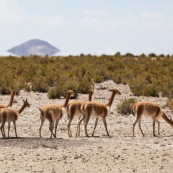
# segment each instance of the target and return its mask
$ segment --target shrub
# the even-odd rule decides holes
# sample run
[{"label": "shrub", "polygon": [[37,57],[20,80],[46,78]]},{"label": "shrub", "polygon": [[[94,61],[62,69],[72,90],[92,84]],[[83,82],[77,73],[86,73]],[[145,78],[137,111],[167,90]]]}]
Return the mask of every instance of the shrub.
[{"label": "shrub", "polygon": [[76,99],[78,96],[78,86],[77,82],[73,81],[67,81],[69,82],[65,83],[65,88],[67,92],[67,90],[71,90],[75,93],[73,95],[73,99]]},{"label": "shrub", "polygon": [[134,98],[125,99],[127,98],[121,100],[121,101],[117,106],[117,112],[123,115],[126,115],[133,114],[132,107],[137,100]]},{"label": "shrub", "polygon": [[89,89],[90,89],[92,85],[91,81],[90,81],[85,80],[81,82],[80,81],[79,86],[77,90],[79,93],[87,93]]},{"label": "shrub", "polygon": [[123,56],[129,58],[133,58],[134,56],[134,55],[130,53],[127,53]]},{"label": "shrub", "polygon": [[155,53],[151,53],[147,56],[152,57],[156,57],[156,54]]},{"label": "shrub", "polygon": [[[86,93],[91,85],[91,78],[96,82],[102,82],[106,80],[111,79],[118,83],[123,83],[129,85],[134,95],[157,96],[160,91],[162,92],[164,96],[173,98],[173,84],[172,80],[173,72],[173,57],[160,56],[166,58],[161,58],[155,54],[149,54],[149,57],[156,57],[158,61],[152,61],[152,58],[148,58],[144,55],[140,55],[135,58],[126,58],[118,52],[112,56],[108,55],[96,56],[90,55],[72,56],[62,57],[58,56],[54,57],[47,57],[31,56],[27,57],[17,58],[13,56],[5,57],[0,57],[0,94],[8,94],[11,88],[19,90],[22,89],[44,92],[48,91],[48,95],[52,98],[57,98],[63,96],[65,92],[69,89],[76,90],[76,93]],[[133,56],[128,53],[127,56]]]},{"label": "shrub", "polygon": [[36,78],[33,80],[32,85],[32,90],[34,91],[43,92],[47,92],[48,91],[48,87],[44,78],[40,77],[42,78],[37,78],[39,79]]},{"label": "shrub", "polygon": [[51,99],[60,98],[61,96],[65,96],[65,93],[66,91],[62,85],[58,85],[56,86],[55,86],[50,89],[49,88],[48,94],[48,98]]},{"label": "shrub", "polygon": [[168,106],[171,111],[173,111],[173,99],[169,99],[168,102]]}]

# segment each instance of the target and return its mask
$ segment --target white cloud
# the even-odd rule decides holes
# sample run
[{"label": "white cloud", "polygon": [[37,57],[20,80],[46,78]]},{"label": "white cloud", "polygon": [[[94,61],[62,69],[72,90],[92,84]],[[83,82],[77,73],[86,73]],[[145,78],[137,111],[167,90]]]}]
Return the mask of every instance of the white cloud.
[{"label": "white cloud", "polygon": [[17,0],[0,0],[0,12],[1,10],[0,17],[0,21],[12,22],[13,20],[13,22],[18,20],[27,15],[26,14],[26,13],[24,9],[18,4]]},{"label": "white cloud", "polygon": [[25,27],[33,28],[38,27],[38,29],[43,28],[47,29],[48,28],[57,28],[65,25],[64,19],[62,15],[52,16],[46,17],[48,16],[40,16],[28,14],[20,5],[17,0],[0,0],[0,12],[1,10],[0,17],[0,23],[1,23],[9,29],[9,25],[14,25],[20,27]]},{"label": "white cloud", "polygon": [[163,23],[165,22],[165,18],[162,14],[155,12],[143,12],[140,16],[139,18],[142,26],[143,27],[147,29],[152,29],[150,30],[154,29],[158,29],[158,27],[162,27],[161,28],[163,27]]},{"label": "white cloud", "polygon": [[107,15],[106,11],[101,10],[97,9],[98,10],[85,10],[83,11],[83,15],[79,22],[79,25],[77,26],[79,29],[80,31],[80,29],[88,31],[97,31],[104,32],[108,31],[110,26],[112,27],[116,25],[116,23],[111,21],[111,22],[107,20],[106,19]]},{"label": "white cloud", "polygon": [[140,15],[141,19],[149,21],[152,20],[152,21],[155,20],[162,20],[163,19],[163,15],[159,13],[152,11],[154,12],[145,11],[147,12],[144,12]]},{"label": "white cloud", "polygon": [[164,23],[167,21],[169,21],[169,17],[165,18],[162,14],[154,12],[145,12],[138,15],[133,15],[125,16],[124,18],[118,19],[118,28],[121,28],[126,27],[128,29],[133,29],[138,30],[140,31],[144,29],[151,30],[155,30],[162,29],[164,27]]},{"label": "white cloud", "polygon": [[43,16],[29,16],[28,14],[27,18],[27,20],[28,18],[27,23],[30,25],[34,27],[37,27],[37,29],[45,29],[45,30],[49,29],[53,29],[57,28],[62,27],[65,25],[64,17],[60,15],[58,16],[53,17]]},{"label": "white cloud", "polygon": [[97,17],[91,18],[85,17],[81,19],[80,22],[80,27],[86,30],[94,30],[92,29],[96,30],[94,29],[99,29],[100,26],[103,27],[102,25],[102,21],[101,18]]},{"label": "white cloud", "polygon": [[80,20],[79,25],[78,27],[83,30],[91,31],[108,32],[113,30],[117,30],[121,29],[126,30],[124,29],[130,30],[128,29],[137,30],[145,29],[152,30],[160,28],[158,27],[163,28],[165,21],[166,21],[164,16],[161,14],[153,11],[149,12],[144,12],[138,15],[131,15],[125,16],[121,18],[113,19],[109,20],[109,14],[106,12],[102,10],[85,10],[83,13],[83,15]]},{"label": "white cloud", "polygon": [[139,24],[139,20],[136,16],[130,15],[125,17],[121,19],[120,18],[119,25],[120,27],[124,27],[132,29],[136,29],[137,28]]},{"label": "white cloud", "polygon": [[102,10],[84,10],[83,15],[84,13],[84,16],[89,18],[94,17],[100,17],[106,15],[106,12]]}]

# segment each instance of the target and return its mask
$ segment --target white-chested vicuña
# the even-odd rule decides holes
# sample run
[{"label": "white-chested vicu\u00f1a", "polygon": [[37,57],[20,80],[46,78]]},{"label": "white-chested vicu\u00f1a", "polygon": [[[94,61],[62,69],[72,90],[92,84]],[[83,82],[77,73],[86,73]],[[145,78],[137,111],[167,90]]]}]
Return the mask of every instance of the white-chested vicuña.
[{"label": "white-chested vicu\u00f1a", "polygon": [[155,103],[147,101],[140,101],[136,103],[133,106],[133,111],[136,116],[136,119],[133,125],[133,135],[134,137],[134,132],[136,123],[138,122],[139,124],[139,128],[143,136],[144,136],[144,134],[141,128],[141,122],[142,116],[148,116],[152,118],[153,120],[153,136],[156,136],[155,131],[155,122],[159,123],[158,124],[158,133],[160,136],[160,124],[159,119],[162,118],[168,123],[170,124],[173,129],[173,121],[166,116],[166,115],[160,107],[160,106]]},{"label": "white-chested vicu\u00f1a", "polygon": [[[67,126],[68,132],[68,136],[71,137],[72,137],[71,129],[70,126],[71,128],[71,123],[75,116],[78,117],[78,123],[82,115],[81,107],[82,105],[85,101],[78,100],[76,101],[70,102],[67,107],[66,109],[68,118],[69,121]],[[91,89],[88,92],[89,96],[88,100],[90,101],[92,100],[92,96],[94,91],[95,90]],[[76,136],[78,136],[78,134],[76,131]],[[80,126],[79,129],[80,131]]]},{"label": "white-chested vicu\u00f1a", "polygon": [[[41,139],[41,131],[43,124],[45,121],[46,118],[49,122],[49,129],[51,133],[51,136],[50,136],[52,139],[52,134],[56,139],[56,133],[58,124],[60,119],[62,118],[63,114],[63,108],[66,108],[68,104],[70,97],[73,93],[73,91],[72,90],[68,90],[66,93],[66,99],[63,105],[53,104],[46,105],[41,107],[39,107],[39,112],[40,110],[41,116],[40,114],[41,124],[39,130],[39,135]],[[55,127],[55,133],[53,133],[54,125]]]},{"label": "white-chested vicu\u00f1a", "polygon": [[113,102],[115,95],[121,95],[121,94],[117,89],[113,89],[109,91],[113,92],[107,104],[105,104],[93,101],[89,102],[89,101],[84,103],[81,107],[83,113],[83,117],[82,118],[79,122],[78,124],[78,128],[77,129],[80,127],[80,123],[83,121],[84,121],[85,133],[85,134],[87,137],[89,136],[87,132],[87,125],[91,117],[95,117],[96,118],[95,125],[92,135],[93,136],[98,123],[99,118],[102,118],[106,131],[108,136],[110,136],[108,132],[106,119],[108,115],[109,110]]},{"label": "white-chested vicu\u00f1a", "polygon": [[23,110],[27,107],[30,107],[30,105],[27,100],[28,99],[24,100],[23,99],[23,104],[21,108],[19,109],[6,108],[2,108],[0,111],[0,114],[2,122],[1,127],[1,131],[3,138],[7,137],[5,135],[5,131],[4,126],[7,121],[8,123],[8,137],[9,139],[10,124],[12,121],[14,126],[15,132],[15,134],[17,138],[16,122],[18,120],[19,116]]}]

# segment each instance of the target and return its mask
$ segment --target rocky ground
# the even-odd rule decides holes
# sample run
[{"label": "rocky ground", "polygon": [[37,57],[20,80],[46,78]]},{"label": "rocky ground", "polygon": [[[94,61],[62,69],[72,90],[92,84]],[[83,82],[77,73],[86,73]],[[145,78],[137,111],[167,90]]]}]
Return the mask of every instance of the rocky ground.
[{"label": "rocky ground", "polygon": [[[28,98],[28,102],[32,104],[30,108],[26,108],[17,121],[17,129],[19,138],[14,138],[15,135],[13,125],[11,126],[10,139],[0,139],[0,172],[5,173],[15,173],[13,172],[29,173],[33,172],[38,173],[50,173],[75,172],[79,173],[86,172],[101,172],[125,172],[156,173],[160,172],[167,173],[172,173],[173,165],[173,129],[163,120],[161,120],[161,135],[157,137],[153,137],[152,132],[152,119],[144,117],[142,120],[142,128],[146,136],[143,138],[139,130],[138,126],[136,126],[134,139],[132,136],[132,125],[136,119],[133,115],[123,116],[117,113],[116,108],[121,99],[126,98],[134,97],[129,89],[128,85],[118,85],[110,81],[108,81],[95,85],[93,100],[105,103],[107,102],[111,94],[107,89],[117,88],[123,95],[115,97],[109,116],[107,117],[108,129],[111,137],[107,137],[102,121],[100,120],[95,133],[97,137],[84,137],[83,124],[81,127],[81,138],[69,138],[67,134],[67,119],[65,111],[64,116],[57,129],[58,139],[50,139],[50,134],[48,128],[48,121],[45,122],[42,131],[43,138],[40,139],[38,131],[40,124],[39,112],[38,107],[51,103],[63,104],[64,99],[48,100],[47,94],[21,91],[19,96],[15,96],[13,107],[18,109],[22,103],[21,97]],[[153,101],[163,107],[166,103],[168,98],[136,97],[139,100],[148,100]],[[9,97],[0,95],[0,103],[4,104],[8,102]],[[89,123],[88,128],[89,134],[91,134],[94,126],[94,118]],[[77,121],[75,118],[71,126],[74,137],[75,134]],[[163,108],[168,117],[173,116],[168,108]],[[79,95],[79,100],[87,100],[89,96],[85,95]]]}]

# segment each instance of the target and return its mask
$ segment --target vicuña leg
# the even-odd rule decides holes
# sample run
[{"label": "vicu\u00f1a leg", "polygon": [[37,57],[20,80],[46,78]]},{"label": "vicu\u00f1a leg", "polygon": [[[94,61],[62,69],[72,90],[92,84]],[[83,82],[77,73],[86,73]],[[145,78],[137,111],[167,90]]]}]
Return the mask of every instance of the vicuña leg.
[{"label": "vicu\u00f1a leg", "polygon": [[53,132],[54,126],[54,122],[50,120],[49,123],[49,129],[51,133],[50,139],[51,137],[52,139],[52,136],[56,137],[55,136]]},{"label": "vicu\u00f1a leg", "polygon": [[14,120],[13,123],[15,131],[16,139],[17,137],[17,133],[16,126],[16,122]]},{"label": "vicu\u00f1a leg", "polygon": [[59,119],[57,119],[55,123],[55,137],[56,139],[56,134],[58,125],[59,123]]},{"label": "vicu\u00f1a leg", "polygon": [[157,119],[156,121],[158,124],[158,135],[160,135],[160,123]]},{"label": "vicu\u00f1a leg", "polygon": [[87,116],[84,122],[85,133],[86,137],[89,137],[87,130],[87,126],[90,118],[90,114],[89,116]]},{"label": "vicu\u00f1a leg", "polygon": [[41,139],[41,133],[42,127],[45,121],[45,119],[41,119],[41,124],[39,130],[39,135]]},{"label": "vicu\u00f1a leg", "polygon": [[93,137],[94,135],[94,133],[98,123],[99,118],[96,118],[94,129],[92,135]]},{"label": "vicu\u00f1a leg", "polygon": [[80,137],[80,126],[81,122],[85,120],[86,116],[84,114],[79,121],[77,126],[76,137]]},{"label": "vicu\u00f1a leg", "polygon": [[153,136],[157,137],[156,136],[155,131],[155,122],[159,123],[158,124],[158,134],[160,134],[160,122],[158,120],[154,119],[153,120]]},{"label": "vicu\u00f1a leg", "polygon": [[67,126],[68,132],[68,136],[71,137],[72,137],[71,127],[71,123],[74,117],[74,115],[72,113],[69,119],[68,125]]},{"label": "vicu\u00f1a leg", "polygon": [[107,133],[107,136],[110,136],[108,132],[107,126],[106,119],[104,116],[102,119]]},{"label": "vicu\u00f1a leg", "polygon": [[10,122],[8,122],[8,139],[9,137],[10,126]]},{"label": "vicu\u00f1a leg", "polygon": [[2,121],[1,128],[2,138],[3,138],[7,137],[5,136],[5,132],[4,127],[5,123],[6,122]]},{"label": "vicu\u00f1a leg", "polygon": [[145,136],[142,130],[141,125],[141,117],[139,120],[139,128],[144,138],[144,136]]}]

